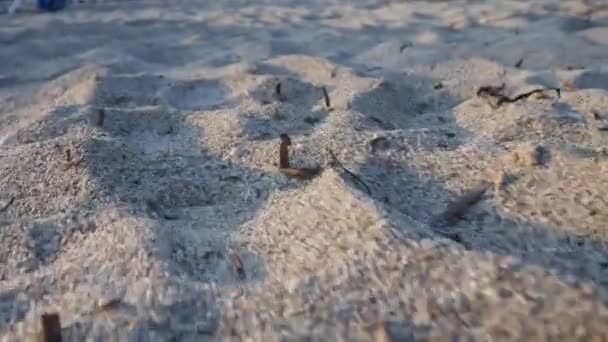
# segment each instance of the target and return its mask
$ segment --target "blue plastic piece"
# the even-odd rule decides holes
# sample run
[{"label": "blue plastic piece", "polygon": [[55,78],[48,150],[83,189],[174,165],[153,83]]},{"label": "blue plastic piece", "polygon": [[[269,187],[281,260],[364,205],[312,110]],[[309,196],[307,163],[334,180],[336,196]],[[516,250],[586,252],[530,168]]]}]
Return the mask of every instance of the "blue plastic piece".
[{"label": "blue plastic piece", "polygon": [[42,10],[52,11],[56,11],[65,8],[66,4],[66,0],[38,0],[38,8]]}]

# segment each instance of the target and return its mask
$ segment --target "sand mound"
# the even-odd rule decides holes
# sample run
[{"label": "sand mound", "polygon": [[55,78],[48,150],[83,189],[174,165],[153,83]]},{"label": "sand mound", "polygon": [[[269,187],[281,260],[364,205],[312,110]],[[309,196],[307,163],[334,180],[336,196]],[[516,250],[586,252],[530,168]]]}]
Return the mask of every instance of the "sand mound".
[{"label": "sand mound", "polygon": [[[51,15],[25,13],[8,19],[0,32],[0,96],[0,337],[9,341],[33,339],[40,333],[40,314],[55,311],[61,314],[62,333],[66,340],[303,340],[520,340],[534,337],[568,341],[608,337],[608,261],[607,236],[608,106],[605,41],[606,16],[599,3],[549,0],[531,3],[516,1],[482,3],[462,1],[390,2],[283,1],[198,3],[169,7],[159,4],[79,4]],[[292,168],[320,168],[320,174],[309,180],[288,177],[278,169],[280,134],[290,135],[290,161]],[[502,86],[494,95],[478,93],[479,87]],[[557,87],[528,96],[518,96],[532,90]]]}]

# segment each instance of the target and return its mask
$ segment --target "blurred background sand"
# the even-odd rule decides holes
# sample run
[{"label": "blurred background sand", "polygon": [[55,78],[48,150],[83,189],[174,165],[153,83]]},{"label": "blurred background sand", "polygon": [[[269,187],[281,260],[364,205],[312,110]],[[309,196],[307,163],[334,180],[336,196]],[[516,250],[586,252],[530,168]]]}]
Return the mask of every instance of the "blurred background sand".
[{"label": "blurred background sand", "polygon": [[[602,1],[261,1],[102,2],[77,4],[57,13],[37,13],[29,2],[15,16],[0,16],[0,336],[7,341],[32,339],[39,332],[39,315],[59,311],[66,340],[281,340],[426,341],[547,339],[569,341],[608,337],[608,6]],[[323,172],[313,180],[289,179],[278,170],[279,134],[291,136],[291,162],[296,167],[322,166]],[[561,97],[548,91],[497,107],[476,92],[482,86],[504,85],[503,94],[510,97],[544,87],[561,87]],[[464,205],[463,194],[488,184],[484,195]],[[328,149],[370,189],[332,163]],[[452,203],[461,203],[457,211],[445,216]]]}]

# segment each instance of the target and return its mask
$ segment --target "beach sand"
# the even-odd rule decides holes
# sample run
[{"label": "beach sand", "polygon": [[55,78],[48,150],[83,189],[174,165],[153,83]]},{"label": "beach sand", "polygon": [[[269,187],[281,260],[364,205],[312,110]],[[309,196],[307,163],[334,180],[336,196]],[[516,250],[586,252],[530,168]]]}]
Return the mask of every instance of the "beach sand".
[{"label": "beach sand", "polygon": [[[15,16],[0,15],[0,341],[35,340],[40,334],[40,315],[55,312],[60,315],[63,338],[68,341],[190,341],[213,340],[286,341],[515,341],[527,340],[594,341],[608,340],[608,6],[602,1],[414,1],[260,0],[256,1],[150,2],[105,2],[77,4],[57,13],[37,13],[28,2]],[[293,178],[279,168],[280,134],[288,134],[291,168],[321,168],[313,179]],[[545,89],[526,97],[517,96],[536,89]]]}]

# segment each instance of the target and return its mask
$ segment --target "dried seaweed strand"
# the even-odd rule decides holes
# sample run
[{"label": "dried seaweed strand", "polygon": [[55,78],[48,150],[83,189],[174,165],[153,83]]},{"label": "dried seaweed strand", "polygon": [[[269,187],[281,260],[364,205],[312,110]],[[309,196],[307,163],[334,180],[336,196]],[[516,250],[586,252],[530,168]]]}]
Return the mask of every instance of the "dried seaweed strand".
[{"label": "dried seaweed strand", "polygon": [[496,106],[497,107],[501,106],[504,103],[513,103],[519,101],[528,97],[534,94],[550,90],[555,91],[557,94],[558,98],[561,97],[561,88],[543,88],[535,89],[525,93],[518,95],[513,98],[511,98],[501,93],[505,87],[505,82],[499,86],[483,86],[479,88],[477,92],[477,96],[490,96],[494,97],[498,99]]},{"label": "dried seaweed strand", "polygon": [[345,167],[343,165],[338,159],[335,154],[331,149],[327,148],[327,150],[330,155],[333,164],[339,167],[353,178],[358,184],[362,186],[369,195],[373,194],[372,193],[370,189],[364,181],[357,175],[349,170]]},{"label": "dried seaweed strand", "polygon": [[560,96],[561,98],[561,89],[559,88],[538,88],[540,89],[535,89],[531,91],[521,94],[512,99],[507,97],[508,98],[503,99],[503,101],[499,101],[498,105],[502,104],[502,102],[506,102],[512,103],[528,97],[536,93],[547,91],[551,90],[556,92],[559,99]]}]

